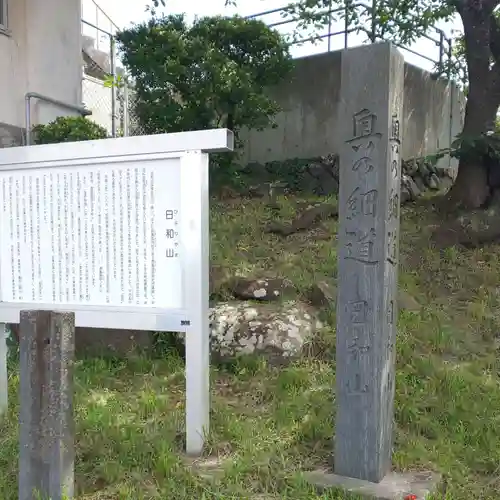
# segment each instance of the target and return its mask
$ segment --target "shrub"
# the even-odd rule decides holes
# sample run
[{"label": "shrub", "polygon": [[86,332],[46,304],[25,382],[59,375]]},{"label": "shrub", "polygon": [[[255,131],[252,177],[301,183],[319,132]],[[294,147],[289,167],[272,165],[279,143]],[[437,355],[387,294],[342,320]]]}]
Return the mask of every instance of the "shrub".
[{"label": "shrub", "polygon": [[108,134],[105,128],[86,118],[69,116],[70,117],[59,117],[47,124],[34,126],[32,130],[35,144],[49,144],[65,142],[72,142],[107,138]]}]

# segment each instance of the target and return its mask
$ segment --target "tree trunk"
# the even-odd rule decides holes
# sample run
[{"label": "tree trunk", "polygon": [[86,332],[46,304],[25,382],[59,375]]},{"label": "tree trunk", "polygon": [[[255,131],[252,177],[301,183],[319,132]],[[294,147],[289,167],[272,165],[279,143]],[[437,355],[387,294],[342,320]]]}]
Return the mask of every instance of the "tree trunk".
[{"label": "tree trunk", "polygon": [[[464,126],[462,134],[463,138],[479,138],[493,128],[499,104],[498,93],[498,81],[494,78],[490,65],[491,56],[490,45],[490,17],[492,10],[465,7],[460,13],[463,21],[467,63],[469,75],[469,90],[466,107]],[[492,193],[488,181],[488,167],[482,157],[473,158],[470,154],[460,159],[457,178],[449,193],[449,197],[452,203],[470,209],[477,209],[487,204]]]},{"label": "tree trunk", "polygon": [[490,199],[491,193],[488,183],[488,176],[487,169],[479,163],[467,162],[460,160],[458,174],[455,182],[449,192],[449,199],[452,205],[462,207],[466,209],[476,209],[485,206]]},{"label": "tree trunk", "polygon": [[[467,209],[475,209],[485,206],[488,202],[492,193],[488,181],[488,166],[482,157],[472,158],[468,155],[460,159],[457,178],[449,193],[452,204],[461,206]],[[492,101],[489,89],[488,80],[475,80],[474,89],[471,89],[467,100],[463,136],[467,138],[473,138],[480,137],[493,127],[499,103]]]}]

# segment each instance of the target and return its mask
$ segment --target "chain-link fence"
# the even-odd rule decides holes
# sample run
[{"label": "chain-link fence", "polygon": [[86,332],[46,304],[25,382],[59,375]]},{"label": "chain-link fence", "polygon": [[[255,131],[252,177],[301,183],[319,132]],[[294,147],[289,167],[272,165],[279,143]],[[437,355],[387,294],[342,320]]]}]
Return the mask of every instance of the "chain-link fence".
[{"label": "chain-link fence", "polygon": [[93,113],[89,118],[106,129],[110,135],[112,135],[113,125],[112,98],[110,87],[106,87],[103,81],[85,74],[82,81],[82,97],[85,107]]},{"label": "chain-link fence", "polygon": [[130,84],[125,84],[122,88],[120,94],[120,110],[121,126],[123,127],[124,135],[130,136],[145,135],[146,133],[140,122],[139,118],[136,112],[137,96],[132,85]]},{"label": "chain-link fence", "polygon": [[82,50],[83,64],[82,97],[83,103],[92,113],[90,119],[102,126],[107,130],[110,136],[118,135],[117,122],[118,116],[116,88],[112,83],[116,78],[118,72],[116,62],[116,52],[114,34],[89,21],[82,20]]},{"label": "chain-link fence", "polygon": [[83,103],[92,113],[89,118],[105,128],[111,137],[131,135],[143,135],[144,131],[141,127],[135,111],[136,97],[133,87],[124,69],[117,64],[116,44],[115,39],[116,26],[111,24],[110,31],[106,30],[96,24],[82,19],[83,59],[84,67],[82,83],[82,97]]}]

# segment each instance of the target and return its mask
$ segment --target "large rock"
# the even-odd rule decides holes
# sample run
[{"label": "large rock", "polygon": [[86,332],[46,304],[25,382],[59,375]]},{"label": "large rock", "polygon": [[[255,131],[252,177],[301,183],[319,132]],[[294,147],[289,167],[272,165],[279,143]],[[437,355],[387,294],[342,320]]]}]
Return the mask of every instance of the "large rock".
[{"label": "large rock", "polygon": [[321,157],[320,161],[314,162],[309,165],[307,171],[312,181],[308,187],[308,191],[318,195],[323,195],[327,196],[338,193],[339,185],[339,160],[338,155],[332,154]]},{"label": "large rock", "polygon": [[311,308],[304,304],[294,301],[289,301],[282,304],[273,304],[241,302],[222,302],[211,308],[210,315],[211,324],[210,329],[211,347],[212,355],[217,359],[231,359],[246,354],[258,353],[278,362],[286,361],[299,355],[304,345],[322,325]]}]

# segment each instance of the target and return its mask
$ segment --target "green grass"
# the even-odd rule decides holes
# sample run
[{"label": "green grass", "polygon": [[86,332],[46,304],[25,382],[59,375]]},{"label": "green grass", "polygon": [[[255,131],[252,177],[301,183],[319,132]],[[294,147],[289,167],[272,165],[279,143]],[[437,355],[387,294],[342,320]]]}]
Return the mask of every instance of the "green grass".
[{"label": "green grass", "polygon": [[[205,500],[212,499],[348,499],[339,492],[318,495],[304,481],[302,472],[328,463],[331,457],[334,419],[334,327],[330,327],[321,337],[322,357],[307,356],[285,368],[269,368],[262,360],[247,358],[227,367],[212,367],[212,428],[205,456],[218,457],[219,473],[210,480],[192,470],[183,458],[184,394],[183,360],[173,351],[158,359],[137,356],[126,361],[111,359],[80,359],[76,367],[76,479],[78,500],[145,499]],[[421,303],[421,312],[401,311],[397,341],[396,420],[394,466],[398,470],[432,469],[445,475],[446,492],[435,498],[451,500],[497,499],[500,488],[500,394],[498,349],[500,345],[500,245],[477,250],[448,249],[441,251],[430,248],[429,235],[435,220],[433,214],[403,209],[400,286]],[[286,238],[265,234],[266,221],[278,217],[257,200],[213,205],[212,230],[212,261],[232,274],[258,276],[264,273],[290,278],[301,292],[317,280],[336,275],[336,245],[321,235],[336,232],[336,221],[328,221],[324,228]],[[18,406],[13,402],[7,417],[0,425],[0,500],[17,499]],[[10,399],[17,402],[18,372],[11,370]],[[281,217],[288,219],[293,213],[293,200],[282,199]],[[328,318],[334,326],[333,312]]]}]

